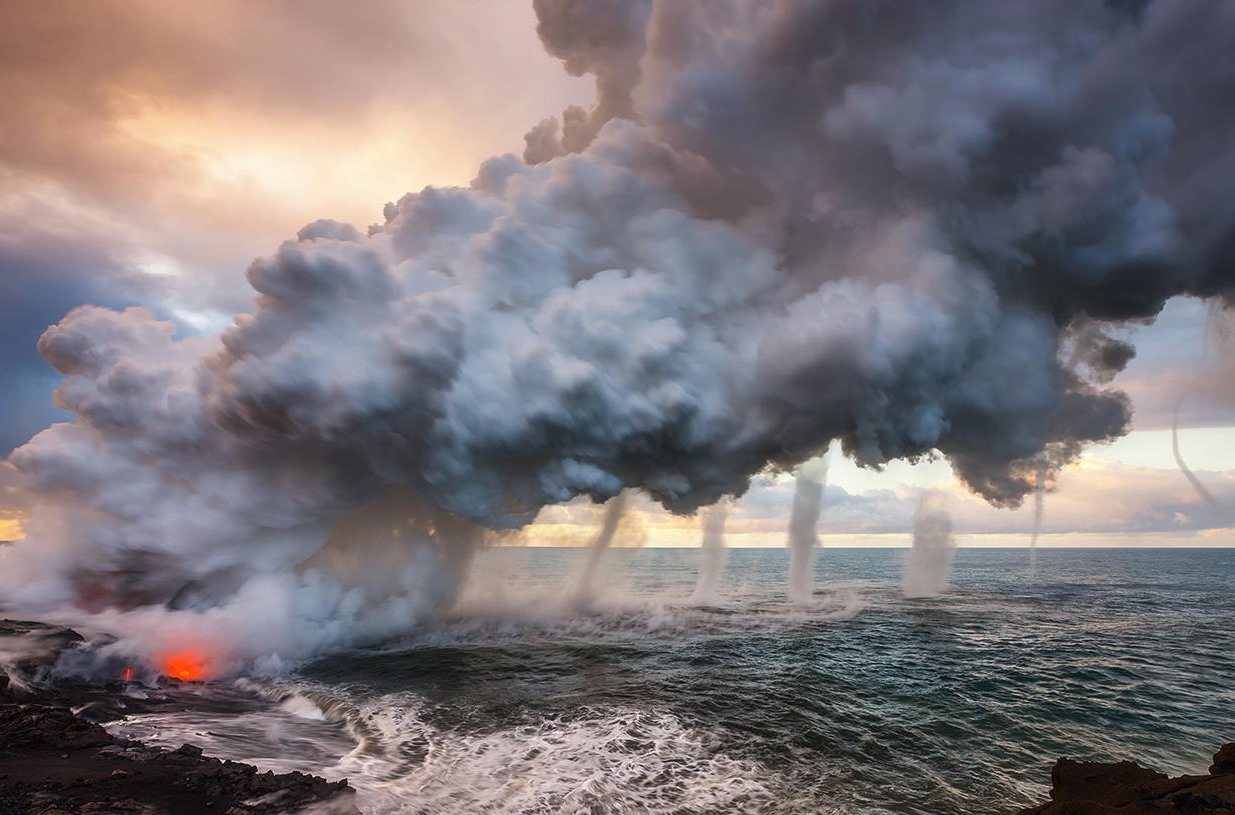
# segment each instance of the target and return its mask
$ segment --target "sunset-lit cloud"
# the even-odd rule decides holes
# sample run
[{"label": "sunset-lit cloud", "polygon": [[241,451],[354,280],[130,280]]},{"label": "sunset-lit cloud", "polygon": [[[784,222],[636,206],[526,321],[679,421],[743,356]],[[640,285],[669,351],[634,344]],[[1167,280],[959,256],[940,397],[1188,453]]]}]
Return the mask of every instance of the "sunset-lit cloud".
[{"label": "sunset-lit cloud", "polygon": [[[1047,494],[1041,546],[1118,546],[1120,541],[1150,545],[1230,545],[1235,543],[1235,518],[1206,504],[1176,469],[1135,466],[1090,453],[1062,472]],[[1026,545],[1033,523],[1032,508],[1027,505],[1015,510],[997,509],[966,490],[954,477],[918,486],[892,482],[883,488],[861,489],[831,483],[826,489],[823,518],[819,527],[825,546],[908,546],[921,490],[931,491],[951,515],[961,546]],[[793,489],[792,478],[778,476],[756,479],[748,493],[736,502],[725,526],[730,546],[784,546]],[[637,498],[625,521],[640,534],[615,541],[616,546],[697,546],[702,533],[697,517],[672,515],[647,498]],[[585,545],[596,532],[602,510],[592,504],[580,503],[547,509],[522,536],[505,542],[538,545]],[[1197,473],[1224,508],[1235,508],[1235,471],[1201,471]]]},{"label": "sunset-lit cloud", "polygon": [[[33,349],[40,332],[77,304],[146,305],[192,332],[225,327],[234,313],[248,309],[253,295],[242,276],[251,259],[268,253],[308,222],[325,216],[364,225],[381,220],[382,204],[429,184],[467,184],[483,157],[523,150],[522,135],[532,123],[570,103],[587,103],[591,84],[566,74],[538,43],[531,7],[521,3],[477,4],[430,0],[413,4],[341,4],[326,2],[196,3],[101,0],[86,4],[18,4],[7,7],[0,33],[0,91],[6,99],[5,125],[0,134],[0,281],[6,318],[0,339],[0,455],[61,414],[51,409],[51,392],[58,379]],[[518,77],[524,93],[508,92],[510,77]]]},{"label": "sunset-lit cloud", "polygon": [[0,461],[0,542],[17,540],[25,536],[22,522],[25,517],[27,508],[24,497],[18,488],[18,479],[16,471],[8,462]]},{"label": "sunset-lit cloud", "polygon": [[0,542],[18,540],[24,537],[24,531],[22,527],[20,519],[12,518],[0,518]]}]

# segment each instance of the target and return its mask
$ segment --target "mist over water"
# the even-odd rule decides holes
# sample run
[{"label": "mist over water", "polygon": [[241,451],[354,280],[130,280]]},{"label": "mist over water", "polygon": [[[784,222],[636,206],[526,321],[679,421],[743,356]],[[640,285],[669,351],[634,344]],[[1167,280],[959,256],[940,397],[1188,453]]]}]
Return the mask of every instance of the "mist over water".
[{"label": "mist over water", "polygon": [[[1038,581],[1025,585],[1024,550],[956,550],[950,591],[934,600],[904,599],[900,587],[907,550],[830,549],[815,578],[828,587],[809,610],[787,603],[783,591],[789,551],[732,549],[715,609],[692,603],[701,553],[693,550],[609,550],[601,560],[604,584],[626,590],[600,598],[590,610],[551,608],[546,599],[569,591],[588,553],[580,549],[501,549],[482,552],[456,611],[407,642],[318,660],[289,676],[240,689],[230,685],[206,686],[168,712],[137,716],[113,729],[177,747],[184,740],[273,769],[303,769],[351,779],[367,815],[455,815],[459,812],[690,815],[736,812],[760,815],[1002,813],[1046,798],[1050,766],[1059,754],[1094,760],[1134,759],[1171,773],[1202,772],[1219,742],[1235,740],[1228,676],[1235,645],[1235,552],[1228,550],[1040,550]],[[855,616],[837,617],[853,596],[861,605]]]}]

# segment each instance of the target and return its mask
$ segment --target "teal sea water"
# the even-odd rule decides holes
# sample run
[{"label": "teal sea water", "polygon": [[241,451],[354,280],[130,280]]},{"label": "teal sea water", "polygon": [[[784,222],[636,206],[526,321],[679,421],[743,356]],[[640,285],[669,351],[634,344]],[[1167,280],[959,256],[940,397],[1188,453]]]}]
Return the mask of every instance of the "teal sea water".
[{"label": "teal sea water", "polygon": [[126,734],[174,745],[189,739],[217,755],[351,779],[366,813],[929,813],[999,813],[1045,798],[1050,766],[1058,755],[1097,760],[1132,758],[1171,773],[1204,771],[1216,746],[1235,737],[1235,550],[1039,550],[1035,572],[1024,550],[957,550],[949,592],[935,599],[904,599],[899,588],[906,550],[821,550],[817,563],[815,603],[795,608],[784,599],[788,554],[782,550],[731,550],[719,600],[709,607],[692,603],[699,551],[652,549],[608,552],[599,596],[581,600],[570,591],[585,554],[578,550],[509,548],[485,552],[457,608],[410,642],[320,660],[285,678],[207,686],[176,709],[133,717],[112,727]]}]

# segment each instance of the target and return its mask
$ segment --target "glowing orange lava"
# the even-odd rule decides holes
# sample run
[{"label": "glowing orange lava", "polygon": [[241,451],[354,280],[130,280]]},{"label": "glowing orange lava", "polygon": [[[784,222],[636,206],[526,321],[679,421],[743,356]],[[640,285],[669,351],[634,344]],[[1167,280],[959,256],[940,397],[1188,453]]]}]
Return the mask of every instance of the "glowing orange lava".
[{"label": "glowing orange lava", "polygon": [[194,651],[181,651],[176,653],[167,655],[162,658],[162,670],[165,675],[188,681],[200,679],[207,673],[207,662],[203,655]]},{"label": "glowing orange lava", "polygon": [[132,677],[132,668],[125,668],[122,674],[123,681],[131,681]]}]

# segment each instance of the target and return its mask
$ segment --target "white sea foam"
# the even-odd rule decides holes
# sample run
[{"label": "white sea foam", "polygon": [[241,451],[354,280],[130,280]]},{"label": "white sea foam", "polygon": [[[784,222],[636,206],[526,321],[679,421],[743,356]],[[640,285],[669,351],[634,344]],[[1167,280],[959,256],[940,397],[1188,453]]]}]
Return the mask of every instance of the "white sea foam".
[{"label": "white sea foam", "polygon": [[[133,717],[111,728],[116,732],[171,747],[188,740],[205,748],[208,753],[241,759],[275,771],[308,770],[332,779],[346,777],[358,792],[358,803],[366,815],[452,815],[463,812],[587,814],[629,812],[663,813],[728,812],[764,809],[774,801],[759,764],[717,751],[713,734],[691,727],[669,713],[625,708],[585,709],[570,716],[546,717],[526,724],[476,732],[441,729],[422,718],[420,699],[403,693],[380,697],[359,705],[336,699],[332,711],[324,690],[308,684],[292,691],[271,686],[265,692],[283,698],[280,704],[267,710],[212,720],[178,711]],[[348,749],[344,735],[356,728],[372,735],[366,749]],[[343,722],[331,713],[347,708],[352,722]]]}]

